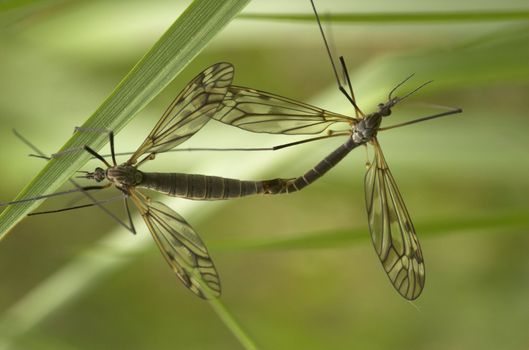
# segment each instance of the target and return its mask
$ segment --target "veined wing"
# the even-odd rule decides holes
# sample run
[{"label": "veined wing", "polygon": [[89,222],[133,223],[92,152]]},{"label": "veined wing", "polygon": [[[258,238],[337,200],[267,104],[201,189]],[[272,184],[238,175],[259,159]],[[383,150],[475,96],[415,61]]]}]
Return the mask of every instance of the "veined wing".
[{"label": "veined wing", "polygon": [[418,239],[410,217],[398,188],[385,160],[377,140],[373,138],[372,142],[375,148],[375,158],[365,176],[365,192],[369,226],[374,247],[390,280],[399,293],[407,299],[412,300],[417,298],[421,293],[425,283],[425,268],[422,254]]},{"label": "veined wing", "polygon": [[234,73],[234,67],[229,63],[221,62],[207,68],[193,79],[180,93],[168,107],[154,128],[130,159],[128,163],[133,164],[144,154],[162,152],[171,149],[185,141],[201,129],[213,115],[223,100],[232,81]]},{"label": "veined wing", "polygon": [[340,123],[355,124],[357,119],[327,111],[317,107],[280,96],[254,89],[236,86],[231,86],[218,111],[213,118],[224,123],[232,125],[248,131],[261,133],[284,134],[315,134],[325,131],[331,124]]},{"label": "veined wing", "polygon": [[162,254],[173,270],[187,288],[200,297],[207,299],[220,296],[221,291],[220,280],[212,260],[203,242],[190,225],[177,213],[161,202],[151,201],[139,192],[131,191],[131,198],[139,209],[146,224]]}]

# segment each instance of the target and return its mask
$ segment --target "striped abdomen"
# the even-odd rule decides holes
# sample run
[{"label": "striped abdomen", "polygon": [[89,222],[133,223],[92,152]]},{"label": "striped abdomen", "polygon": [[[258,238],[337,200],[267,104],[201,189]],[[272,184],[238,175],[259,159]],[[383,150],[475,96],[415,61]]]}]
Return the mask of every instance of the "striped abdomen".
[{"label": "striped abdomen", "polygon": [[[313,168],[308,171],[302,176],[292,179],[283,182],[279,188],[272,185],[268,193],[273,194],[294,192],[302,189],[315,181],[322,176],[339,162],[356,147],[362,144],[355,142],[352,138],[348,138],[348,140],[338,148],[327,156]],[[277,182],[281,179],[277,179],[275,181]]]},{"label": "striped abdomen", "polygon": [[280,187],[284,180],[256,181],[244,181],[235,179],[212,176],[192,174],[174,173],[142,173],[142,181],[136,186],[146,188],[172,196],[198,200],[219,200],[235,198],[251,195],[269,193],[269,187]]}]

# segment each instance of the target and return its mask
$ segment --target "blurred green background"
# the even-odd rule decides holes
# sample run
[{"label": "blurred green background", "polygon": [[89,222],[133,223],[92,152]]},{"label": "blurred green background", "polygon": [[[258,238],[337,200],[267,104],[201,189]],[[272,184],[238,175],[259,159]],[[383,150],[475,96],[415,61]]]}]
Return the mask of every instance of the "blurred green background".
[{"label": "blurred green background", "polygon": [[[406,90],[432,78],[436,81],[395,110],[388,125],[432,113],[431,103],[464,108],[464,114],[382,133],[379,138],[419,234],[427,267],[427,285],[421,297],[412,304],[401,298],[387,280],[369,240],[363,194],[365,151],[358,150],[321,180],[300,193],[282,196],[246,198],[229,202],[199,203],[175,199],[163,199],[189,220],[208,246],[224,282],[221,302],[259,349],[527,349],[529,345],[529,203],[528,158],[529,35],[527,19],[514,21],[324,24],[336,52],[347,59],[359,105],[369,113],[396,83],[412,73],[417,73]],[[135,238],[96,209],[84,210],[24,219],[0,245],[0,348],[31,349],[233,349],[244,348],[211,306],[185,290],[168,269],[138,216],[134,219],[140,232]],[[106,97],[126,73],[185,8],[189,1],[15,1],[0,4],[0,155],[1,161],[0,201],[10,201],[43,166],[43,160],[26,157],[30,151],[11,134],[13,127],[48,153],[54,152]],[[353,112],[336,88],[315,22],[235,19],[164,92],[116,136],[119,151],[135,150],[175,95],[197,73],[215,61],[230,61],[236,66],[235,83],[298,99],[341,113]],[[250,179],[298,176],[344,141],[335,139],[270,153],[188,153],[160,155],[146,170],[204,173]],[[528,10],[526,1],[468,1],[422,2],[416,1],[342,2],[337,0],[316,2],[322,16],[344,13]],[[251,134],[213,122],[183,146],[233,147],[274,145],[295,140],[287,137]],[[309,1],[255,1],[243,13],[310,13]],[[60,208],[70,203],[73,197],[49,200],[41,208]],[[108,206],[122,215],[121,206]]]}]

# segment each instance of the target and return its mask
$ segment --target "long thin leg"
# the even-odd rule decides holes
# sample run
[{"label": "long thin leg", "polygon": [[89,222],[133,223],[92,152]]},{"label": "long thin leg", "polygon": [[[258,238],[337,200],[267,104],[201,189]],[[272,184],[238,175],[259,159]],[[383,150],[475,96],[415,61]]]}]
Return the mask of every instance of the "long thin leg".
[{"label": "long thin leg", "polygon": [[72,147],[62,151],[55,153],[54,152],[51,156],[51,158],[58,158],[66,154],[67,154],[80,151],[84,151],[84,147],[78,146],[80,147]]},{"label": "long thin leg", "polygon": [[129,218],[130,231],[134,234],[136,234],[136,229],[135,229],[130,210],[128,202],[128,196],[125,196],[124,198],[124,202],[127,214],[128,220]]},{"label": "long thin leg", "polygon": [[331,63],[332,67],[338,86],[340,87],[342,86],[339,77],[334,61],[332,54],[322,27],[319,16],[318,14],[313,0],[311,0],[311,4],[317,21],[320,32],[322,36],[327,53]]},{"label": "long thin leg", "polygon": [[391,129],[407,125],[414,124],[420,122],[437,118],[450,115],[457,114],[462,112],[462,108],[455,108],[455,109],[448,111],[428,116],[416,119],[410,121],[397,124],[385,127],[379,128],[379,131],[382,131]]},{"label": "long thin leg", "polygon": [[123,198],[122,194],[121,196],[113,197],[108,199],[102,200],[92,203],[69,207],[58,209],[46,211],[36,212],[29,213],[28,216],[32,216],[46,214],[62,212],[67,211],[84,208],[94,206],[111,202]]},{"label": "long thin leg", "polygon": [[85,186],[81,187],[82,191],[95,190],[99,190],[108,188],[113,184],[109,183],[105,185],[103,185]]},{"label": "long thin leg", "polygon": [[115,166],[117,166],[116,157],[115,158],[114,140],[114,135],[113,131],[110,131],[109,134],[109,138],[111,154],[112,159],[114,167]]},{"label": "long thin leg", "polygon": [[339,89],[354,106],[356,106],[356,102],[355,102],[353,97],[349,95],[341,83],[336,66],[334,62],[330,48],[324,33],[322,25],[313,0],[310,0],[317,22],[320,32],[322,36],[327,53],[330,60],[335,78]]},{"label": "long thin leg", "polygon": [[360,116],[365,117],[365,115],[360,109],[356,103],[356,100],[353,89],[350,79],[347,67],[343,56],[340,56],[340,61],[344,74],[345,75],[347,84],[349,88],[351,99],[352,97],[352,103],[355,110],[355,114],[358,119]]},{"label": "long thin leg", "polygon": [[109,138],[110,148],[111,152],[111,156],[113,163],[114,166],[118,165],[117,164],[115,155],[114,138],[114,134],[113,130],[110,130],[102,128],[90,128],[76,127],[75,129],[76,131],[87,132],[92,132],[107,133]]},{"label": "long thin leg", "polygon": [[87,152],[91,154],[96,158],[103,162],[107,167],[112,167],[105,159],[94,150],[88,146],[86,145],[85,144],[84,148]]},{"label": "long thin leg", "polygon": [[[69,178],[69,182],[76,187],[78,191],[80,191],[115,221],[122,226],[128,230],[128,231],[133,232],[133,229],[129,227],[122,221],[113,213],[108,209],[98,202],[96,198],[91,195],[89,191],[83,191],[83,187],[74,180]],[[30,148],[41,158],[48,159],[48,160],[52,158],[48,157],[33,144],[14,129],[13,128],[13,132],[17,138],[18,138],[25,144]]]},{"label": "long thin leg", "polygon": [[[83,191],[82,193],[85,195],[102,210],[113,219],[122,226],[128,230],[128,231],[133,232],[132,228],[128,227],[124,222],[108,209],[98,202],[96,198],[91,195],[90,192],[87,192]],[[72,184],[78,188],[82,188],[83,187],[78,184],[74,180],[70,179],[69,180]]]},{"label": "long thin leg", "polygon": [[[102,185],[84,186],[80,192],[82,192],[92,190],[100,190],[108,188],[112,186],[112,184],[110,183],[106,183],[108,184]],[[84,198],[84,194],[78,196],[67,203],[67,207],[72,206],[78,202],[83,198]],[[82,178],[84,177],[79,177]]]},{"label": "long thin leg", "polygon": [[[193,148],[187,148],[173,149],[157,153],[157,154],[166,153],[182,152],[205,151],[213,151],[211,152],[220,151],[274,151],[290,147],[296,145],[325,139],[338,136],[345,136],[351,134],[346,131],[341,132],[332,132],[327,135],[316,137],[274,146],[270,147],[254,148]],[[116,154],[116,156],[122,156],[131,155],[135,152],[121,152]],[[30,154],[30,156],[41,158],[39,155]],[[109,156],[111,155],[104,154],[103,157]]]},{"label": "long thin leg", "polygon": [[[114,132],[111,130],[103,128],[91,128],[79,127],[75,127],[73,132],[88,132],[107,133],[109,137],[110,147],[111,151],[111,155],[114,166],[118,165],[117,164],[115,156],[114,139]],[[56,158],[64,154],[82,150],[87,148],[84,147],[75,147],[56,153],[52,154],[52,158]]]},{"label": "long thin leg", "polygon": [[45,195],[37,196],[9,202],[0,203],[0,207],[15,204],[32,201],[48,198],[67,194],[72,193],[74,193],[91,190],[91,188],[84,189],[83,187],[78,187],[80,188],[56,192]]}]

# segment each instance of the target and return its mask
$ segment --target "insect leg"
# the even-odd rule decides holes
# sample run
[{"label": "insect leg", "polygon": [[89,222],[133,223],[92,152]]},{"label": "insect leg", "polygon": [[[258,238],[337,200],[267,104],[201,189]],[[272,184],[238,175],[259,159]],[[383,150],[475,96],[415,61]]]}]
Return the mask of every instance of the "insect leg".
[{"label": "insect leg", "polygon": [[[107,133],[109,137],[111,151],[111,155],[114,166],[117,165],[115,157],[114,144],[114,135],[113,130],[102,128],[75,127],[73,132],[90,132],[103,133]],[[52,154],[52,158],[56,158],[61,156],[64,154],[71,153],[76,151],[80,151],[87,148],[83,147],[73,147],[68,149]],[[95,157],[98,158],[100,157]]]},{"label": "insect leg", "polygon": [[135,229],[130,210],[128,202],[128,196],[125,196],[124,198],[124,202],[129,222],[129,230],[133,233],[131,234],[136,234],[136,229]]},{"label": "insect leg", "polygon": [[350,79],[347,67],[344,59],[342,55],[339,58],[344,74],[345,75],[347,84],[349,88],[351,98],[350,100],[355,110],[355,114],[358,119],[360,116],[365,117],[365,115],[360,109],[356,103],[356,100],[353,89]]},{"label": "insect leg", "polygon": [[88,146],[86,145],[85,144],[84,148],[87,152],[91,154],[96,158],[103,162],[107,167],[111,167],[111,165],[100,155],[94,150]]},{"label": "insect leg", "polygon": [[354,100],[353,96],[350,96],[343,86],[340,80],[332,54],[328,43],[318,14],[313,0],[310,0],[317,22],[320,32],[322,36],[327,53],[330,60],[336,81],[339,89],[354,106],[356,106],[356,102]]},{"label": "insect leg", "polygon": [[114,134],[113,130],[102,128],[91,128],[79,127],[75,127],[75,131],[86,132],[88,132],[107,133],[109,137],[110,148],[111,150],[111,155],[114,166],[118,165],[117,164],[115,157],[114,142]]},{"label": "insect leg", "polygon": [[371,163],[369,159],[369,152],[367,144],[364,144],[366,157],[366,161],[365,166],[366,164],[366,169],[370,169],[369,168],[371,165]]},{"label": "insect leg", "polygon": [[[166,153],[183,152],[204,151],[208,152],[225,151],[254,151],[258,152],[269,151],[275,151],[297,145],[314,141],[326,139],[332,137],[343,136],[347,136],[351,134],[348,132],[333,131],[325,135],[288,143],[269,147],[253,148],[212,148],[208,147],[200,148],[185,148],[173,149],[147,155],[147,156],[136,164],[140,164],[145,161],[153,159],[158,154]],[[130,155],[136,152],[123,152],[121,153],[116,153],[116,155]],[[104,154],[103,157],[111,156],[109,154]],[[29,156],[35,156],[34,154]]]},{"label": "insect leg", "polygon": [[401,123],[385,127],[379,128],[379,131],[382,131],[391,129],[408,125],[414,124],[420,122],[437,118],[441,117],[455,114],[462,113],[462,109],[460,108],[454,108],[454,109],[444,112],[424,117]]},{"label": "insect leg", "polygon": [[107,203],[123,198],[122,194],[121,196],[118,196],[95,202],[76,206],[69,207],[58,209],[46,211],[37,212],[29,213],[28,216],[32,216],[46,214],[62,212],[67,211],[84,208],[99,205],[97,206]]},{"label": "insect leg", "polygon": [[[132,232],[135,232],[134,228],[129,227],[113,213],[108,209],[98,202],[96,198],[91,195],[89,191],[83,191],[83,187],[78,184],[75,180],[69,178],[69,182],[75,186],[77,190],[84,194],[86,196],[96,205],[108,215],[115,221],[128,230]],[[39,149],[14,129],[13,128],[13,132],[18,139],[19,139],[36,153],[40,158],[47,159],[51,159],[48,157]],[[75,190],[71,190],[71,192],[75,192]]]}]

